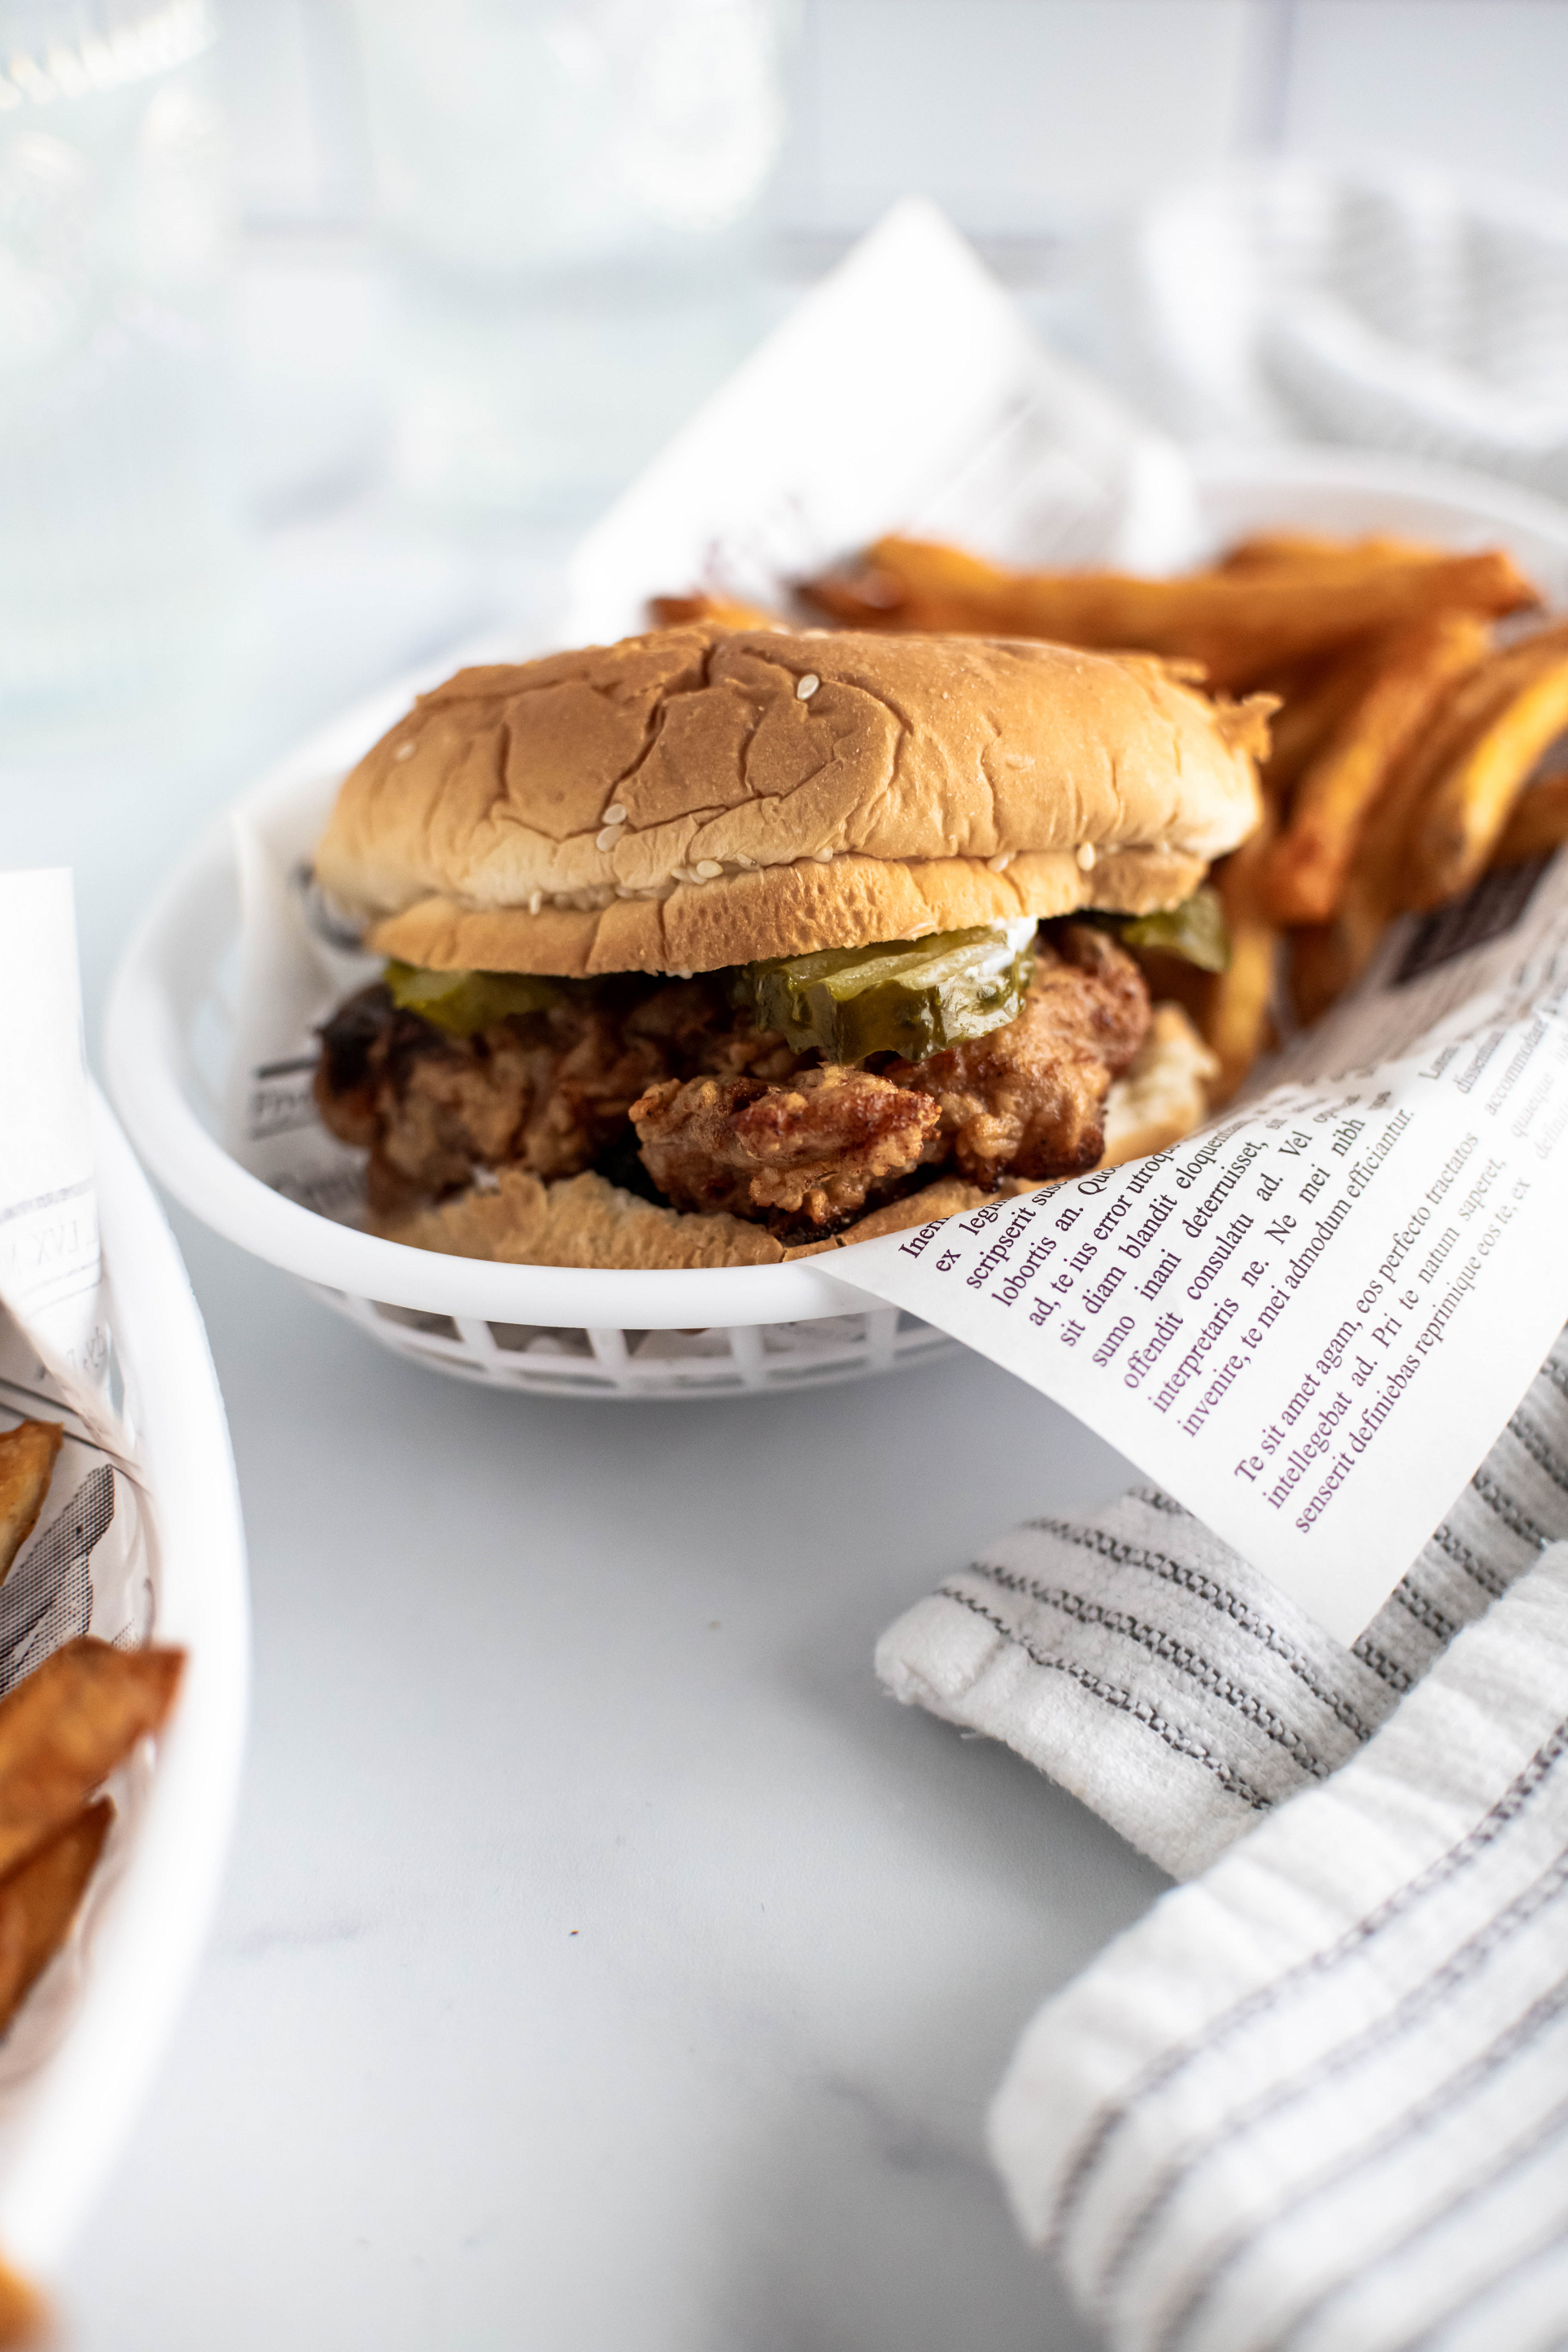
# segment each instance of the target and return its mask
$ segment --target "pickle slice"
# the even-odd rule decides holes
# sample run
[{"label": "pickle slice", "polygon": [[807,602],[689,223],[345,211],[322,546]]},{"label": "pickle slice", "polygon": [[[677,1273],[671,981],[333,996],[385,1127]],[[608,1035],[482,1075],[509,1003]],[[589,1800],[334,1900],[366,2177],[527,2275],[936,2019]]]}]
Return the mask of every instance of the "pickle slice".
[{"label": "pickle slice", "polygon": [[541,1012],[562,999],[561,983],[539,975],[466,971],[433,971],[393,961],[386,964],[384,978],[395,1003],[452,1034],[468,1037],[509,1017]]},{"label": "pickle slice", "polygon": [[1158,950],[1176,956],[1208,972],[1221,972],[1228,967],[1230,948],[1228,928],[1218,892],[1205,884],[1176,908],[1124,922],[1119,926],[1122,941],[1131,948]]},{"label": "pickle slice", "polygon": [[737,1002],[750,1005],[760,1028],[781,1031],[795,1051],[818,1049],[830,1063],[854,1064],[886,1051],[914,1060],[1005,1024],[1018,1016],[1032,970],[1035,918],[852,950],[832,950],[747,965],[737,977]]}]

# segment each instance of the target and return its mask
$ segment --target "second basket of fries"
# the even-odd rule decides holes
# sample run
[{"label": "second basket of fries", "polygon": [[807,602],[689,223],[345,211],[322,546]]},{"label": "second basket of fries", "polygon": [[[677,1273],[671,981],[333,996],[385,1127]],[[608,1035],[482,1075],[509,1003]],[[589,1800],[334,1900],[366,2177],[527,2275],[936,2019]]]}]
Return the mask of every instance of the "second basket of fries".
[{"label": "second basket of fries", "polygon": [[855,1244],[1171,1145],[1224,1108],[1297,1028],[1316,1020],[1422,921],[1521,888],[1568,833],[1568,782],[1550,756],[1568,719],[1568,631],[1552,614],[1568,572],[1568,534],[1552,509],[1485,485],[1322,455],[1202,463],[1155,532],[1135,427],[1101,436],[1092,495],[1040,488],[1082,401],[962,249],[917,221],[871,242],[632,490],[580,551],[555,649],[491,646],[348,715],[251,793],[168,891],[124,967],[110,1018],[110,1065],[126,1119],[162,1180],[219,1230],[303,1278],[387,1346],[465,1377],[562,1393],[695,1396],[841,1379],[936,1352],[951,1343],[854,1290]]},{"label": "second basket of fries", "polygon": [[183,1265],[144,1176],[83,1068],[69,874],[47,870],[0,873],[0,909],[11,967],[7,1030],[0,1061],[0,2344],[31,2342],[45,2324],[43,2297],[146,2086],[205,1935],[236,1795],[246,1715],[246,1647],[243,1534],[222,1402]]}]

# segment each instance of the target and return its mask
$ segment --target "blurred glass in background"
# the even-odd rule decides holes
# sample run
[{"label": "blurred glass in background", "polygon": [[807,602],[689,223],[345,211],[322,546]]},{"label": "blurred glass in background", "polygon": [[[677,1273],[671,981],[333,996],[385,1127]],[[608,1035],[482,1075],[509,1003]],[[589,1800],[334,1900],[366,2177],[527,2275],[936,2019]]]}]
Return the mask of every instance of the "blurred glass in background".
[{"label": "blurred glass in background", "polygon": [[219,689],[231,672],[245,629],[246,545],[237,509],[221,319],[231,215],[224,121],[208,83],[213,26],[204,0],[0,0],[0,727],[8,753],[116,739]]},{"label": "blurred glass in background", "polygon": [[785,0],[359,0],[357,12],[379,215],[393,272],[389,379],[392,472],[401,490],[429,513],[450,521],[583,519],[614,491],[750,347],[766,320],[755,263],[759,204],[782,143]]},{"label": "blurred glass in background", "polygon": [[[1022,298],[1041,330],[1182,430],[1123,328],[1156,261],[1186,358],[1213,373],[1243,330],[1221,331],[1236,240],[1176,238],[1173,220],[1230,218],[1201,189],[1239,176],[1251,283],[1278,297],[1290,278],[1264,250],[1255,165],[1301,164],[1364,190],[1388,163],[1507,177],[1568,198],[1561,97],[1568,69],[1568,0],[0,0],[0,757],[58,740],[172,741],[275,745],[354,690],[496,619],[548,606],[565,541],[626,483],[798,294],[904,192],[936,196]],[[1484,303],[1524,280],[1476,239],[1467,196],[1424,207],[1420,267],[1390,266],[1406,295],[1452,279]],[[1290,429],[1367,439],[1365,404],[1348,420],[1295,402]],[[241,215],[230,286],[230,136]]]}]

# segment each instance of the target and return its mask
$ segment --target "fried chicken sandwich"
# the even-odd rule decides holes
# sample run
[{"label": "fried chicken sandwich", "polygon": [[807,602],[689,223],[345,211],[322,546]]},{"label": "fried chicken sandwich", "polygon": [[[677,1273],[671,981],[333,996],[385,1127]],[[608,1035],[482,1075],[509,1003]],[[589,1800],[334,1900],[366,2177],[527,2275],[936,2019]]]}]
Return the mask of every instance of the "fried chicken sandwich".
[{"label": "fried chicken sandwich", "polygon": [[1259,709],[1212,703],[1162,663],[1019,641],[723,629],[698,624],[510,667],[465,670],[420,700],[346,779],[316,860],[316,884],[386,962],[384,977],[344,1003],[323,1026],[316,1101],[332,1132],[366,1151],[369,1211],[377,1231],[430,1248],[526,1262],[614,1267],[758,1263],[916,1223],[1173,1140],[1201,1115],[1205,1051],[1173,1006],[1152,1011],[1135,946],[1205,935],[1207,866],[1255,825]]}]

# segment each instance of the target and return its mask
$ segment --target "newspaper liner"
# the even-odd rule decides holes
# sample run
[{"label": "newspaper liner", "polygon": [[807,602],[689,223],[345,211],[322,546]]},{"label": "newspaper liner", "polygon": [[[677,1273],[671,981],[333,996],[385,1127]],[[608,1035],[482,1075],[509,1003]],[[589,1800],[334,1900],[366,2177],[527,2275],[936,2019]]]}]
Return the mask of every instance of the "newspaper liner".
[{"label": "newspaper liner", "polygon": [[[0,1588],[0,1696],[63,1643],[87,1633],[125,1647],[139,1647],[152,1633],[159,1575],[154,1528],[137,1467],[135,1433],[117,1395],[111,1286],[100,1262],[70,874],[67,870],[0,872],[0,936],[6,941],[7,1016],[0,1034],[0,1430],[32,1417],[61,1423],[66,1433],[37,1526]],[[38,1980],[0,2045],[0,2143],[6,2134],[6,2094],[32,2078],[68,2032],[92,1949],[96,1924],[125,1864],[150,1789],[151,1761],[143,1749],[108,1782],[117,1816],[69,1938]]]},{"label": "newspaper liner", "polygon": [[[1292,1049],[1262,1095],[1174,1153],[846,1252],[834,1274],[953,1334],[1064,1404],[1121,1449],[1347,1643],[1364,1628],[1485,1454],[1561,1328],[1568,1300],[1568,1217],[1563,1217],[1568,1029],[1557,965],[1568,939],[1568,866],[1493,879],[1469,906],[1396,933],[1356,1002]],[[700,583],[781,604],[792,579],[893,527],[951,536],[1003,555],[1171,569],[1197,551],[1197,511],[1178,453],[1035,345],[1015,310],[929,206],[902,205],[671,446],[578,551],[560,642],[611,637],[643,625],[648,593]],[[340,939],[301,880],[300,861],[327,814],[337,779],[321,778],[260,822],[235,819],[243,919],[225,1140],[244,1166],[306,1206],[352,1223],[361,1213],[361,1158],[326,1134],[309,1099],[318,1023],[378,967]]]},{"label": "newspaper liner", "polygon": [[1563,1325],[1568,1285],[1568,856],[1490,877],[1465,906],[1399,929],[1364,992],[1284,1057],[1266,1092],[1169,1152],[857,1249],[850,1278],[955,1335],[1074,1412],[1349,1645],[1362,1633],[1490,1449]]}]

